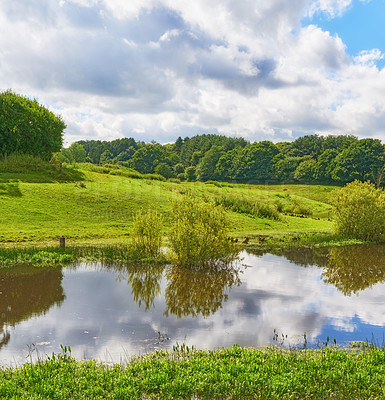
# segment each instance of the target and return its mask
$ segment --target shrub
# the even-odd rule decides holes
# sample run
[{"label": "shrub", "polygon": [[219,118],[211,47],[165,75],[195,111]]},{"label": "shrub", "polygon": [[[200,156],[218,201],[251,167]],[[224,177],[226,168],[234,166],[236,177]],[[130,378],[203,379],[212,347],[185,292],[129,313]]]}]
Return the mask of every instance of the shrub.
[{"label": "shrub", "polygon": [[146,213],[138,212],[135,217],[132,232],[132,240],[133,250],[137,253],[150,257],[157,257],[160,253],[162,244],[161,221],[160,215],[154,210],[148,210]]},{"label": "shrub", "polygon": [[178,178],[171,178],[167,179],[167,183],[168,182],[179,184],[181,183],[181,180]]},{"label": "shrub", "polygon": [[333,200],[334,209],[335,229],[335,233],[358,239],[374,241],[385,241],[385,197],[382,189],[376,189],[375,185],[368,182],[353,181],[338,191]]},{"label": "shrub", "polygon": [[222,207],[215,206],[212,202],[205,203],[191,197],[184,197],[173,203],[172,213],[173,221],[170,237],[170,245],[177,263],[182,265],[195,267],[222,264],[227,264],[236,258],[239,249],[236,244],[228,240],[227,233],[227,217]]}]

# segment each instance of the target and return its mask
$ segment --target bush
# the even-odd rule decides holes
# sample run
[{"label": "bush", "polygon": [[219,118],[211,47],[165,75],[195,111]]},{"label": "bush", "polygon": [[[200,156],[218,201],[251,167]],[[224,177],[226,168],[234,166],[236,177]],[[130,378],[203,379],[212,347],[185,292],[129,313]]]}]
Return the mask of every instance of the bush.
[{"label": "bush", "polygon": [[61,117],[54,114],[45,107],[39,104],[36,100],[32,100],[8,90],[4,92],[0,93],[0,157],[15,153],[20,154],[28,154],[41,157],[45,160],[49,160],[54,152],[60,151],[63,139],[62,136],[66,126]]},{"label": "bush", "polygon": [[179,200],[174,202],[172,210],[173,224],[170,234],[170,245],[177,263],[186,266],[201,267],[220,264],[227,264],[235,259],[239,251],[239,249],[236,244],[228,240],[227,233],[227,217],[222,207],[215,206],[212,202],[205,203],[191,197],[184,197]]},{"label": "bush", "polygon": [[369,182],[354,181],[348,184],[337,193],[333,200],[334,209],[335,229],[336,233],[342,235],[353,238],[364,240],[381,242],[385,240],[385,199],[383,189],[378,189]]},{"label": "bush", "polygon": [[156,257],[160,254],[162,243],[161,222],[161,218],[155,210],[150,210],[145,213],[140,212],[136,214],[134,221],[132,232],[132,240],[133,250],[137,253],[150,257]]}]

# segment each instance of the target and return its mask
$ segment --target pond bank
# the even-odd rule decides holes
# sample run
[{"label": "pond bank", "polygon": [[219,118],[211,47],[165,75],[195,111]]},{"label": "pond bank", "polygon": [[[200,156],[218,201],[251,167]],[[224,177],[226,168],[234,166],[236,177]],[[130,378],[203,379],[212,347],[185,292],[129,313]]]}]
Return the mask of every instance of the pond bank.
[{"label": "pond bank", "polygon": [[160,351],[130,360],[125,364],[106,365],[92,361],[78,361],[71,357],[69,348],[63,347],[63,354],[52,356],[50,360],[25,365],[15,369],[9,368],[0,370],[0,397],[5,398],[100,399],[168,399],[172,398],[185,399],[197,398],[202,399],[268,399],[302,399],[385,398],[385,349],[366,345],[359,351],[325,347],[317,350],[284,350],[278,347],[260,349],[242,348],[238,346],[215,351],[192,350],[183,345],[174,347],[174,351],[170,352]]}]

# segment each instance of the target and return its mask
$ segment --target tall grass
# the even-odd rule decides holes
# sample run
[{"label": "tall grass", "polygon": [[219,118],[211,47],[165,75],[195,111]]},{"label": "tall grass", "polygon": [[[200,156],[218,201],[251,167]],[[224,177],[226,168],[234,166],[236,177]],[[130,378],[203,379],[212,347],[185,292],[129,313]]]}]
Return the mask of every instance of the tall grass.
[{"label": "tall grass", "polygon": [[10,267],[16,265],[21,265],[28,264],[36,266],[67,266],[75,262],[88,261],[125,262],[129,263],[132,262],[145,260],[147,263],[152,261],[156,263],[165,263],[165,259],[160,252],[152,256],[147,253],[138,252],[132,245],[115,245],[113,246],[87,246],[77,247],[75,246],[63,248],[58,247],[24,248],[0,248],[0,267]]},{"label": "tall grass", "polygon": [[241,196],[234,194],[230,194],[226,193],[221,195],[214,198],[215,205],[223,205],[227,209],[239,213],[250,215],[254,217],[263,218],[267,218],[275,220],[281,220],[280,215],[277,209],[274,205],[270,205],[260,201],[243,196]]},{"label": "tall grass", "polygon": [[142,212],[138,212],[135,217],[131,236],[132,238],[133,251],[141,255],[144,255],[150,257],[156,257],[160,254],[162,245],[162,227],[160,215],[154,210],[148,210],[146,213]]},{"label": "tall grass", "polygon": [[71,357],[69,347],[63,346],[63,354],[51,356],[48,361],[41,361],[34,364],[28,363],[17,369],[8,368],[0,370],[0,397],[6,399],[19,399],[24,398],[41,399],[231,399],[385,399],[385,351],[381,348],[370,348],[363,351],[350,351],[326,348],[318,350],[286,351],[278,348],[256,349],[248,349],[235,346],[231,348],[214,351],[191,350],[186,345],[176,346],[172,352],[160,351],[132,359],[127,365],[114,365],[109,367],[94,361],[77,361]]},{"label": "tall grass", "polygon": [[123,166],[112,164],[105,164],[101,166],[90,163],[81,163],[76,165],[81,169],[102,174],[108,174],[113,175],[122,176],[133,179],[140,179],[151,180],[166,181],[166,178],[159,174],[143,174],[132,169]]}]

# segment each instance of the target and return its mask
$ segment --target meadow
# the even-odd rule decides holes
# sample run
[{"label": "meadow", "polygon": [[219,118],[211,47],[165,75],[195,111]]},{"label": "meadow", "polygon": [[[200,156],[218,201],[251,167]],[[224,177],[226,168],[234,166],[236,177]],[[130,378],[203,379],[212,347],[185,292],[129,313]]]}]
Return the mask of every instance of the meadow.
[{"label": "meadow", "polygon": [[82,244],[97,243],[126,243],[129,237],[135,214],[141,210],[155,209],[163,218],[163,229],[165,236],[170,228],[170,214],[173,201],[183,196],[190,195],[206,201],[210,200],[224,207],[229,217],[229,234],[240,238],[248,236],[252,239],[266,235],[319,232],[330,235],[332,231],[330,195],[339,187],[322,185],[270,184],[260,185],[211,182],[180,182],[176,180],[167,181],[156,175],[144,175],[123,168],[109,167],[99,167],[88,164],[64,167],[61,172],[58,166],[40,162],[30,156],[0,161],[0,243],[7,244],[23,243],[45,245],[55,242],[62,236],[72,243]]}]

